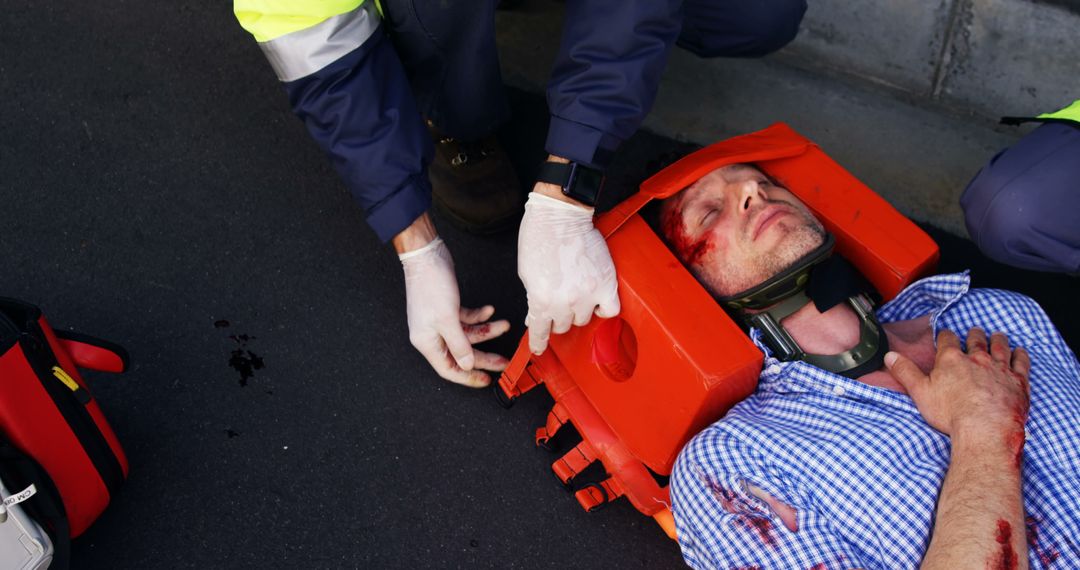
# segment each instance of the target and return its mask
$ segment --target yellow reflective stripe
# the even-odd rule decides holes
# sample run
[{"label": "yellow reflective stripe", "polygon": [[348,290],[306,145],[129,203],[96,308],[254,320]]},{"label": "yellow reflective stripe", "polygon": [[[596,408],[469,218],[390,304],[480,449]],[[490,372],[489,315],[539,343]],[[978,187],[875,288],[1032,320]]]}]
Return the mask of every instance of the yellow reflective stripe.
[{"label": "yellow reflective stripe", "polygon": [[80,387],[78,383],[61,368],[55,365],[52,369],[53,375],[60,380],[72,391],[77,391]]},{"label": "yellow reflective stripe", "polygon": [[313,74],[363,45],[378,30],[381,20],[373,2],[365,2],[353,11],[333,16],[313,26],[281,36],[269,41],[258,43],[280,80],[284,82],[293,81]]},{"label": "yellow reflective stripe", "polygon": [[242,27],[254,36],[257,42],[266,42],[285,35],[312,27],[334,16],[355,10],[365,0],[234,0],[234,13]]},{"label": "yellow reflective stripe", "polygon": [[1038,116],[1039,119],[1062,119],[1080,122],[1080,100],[1076,100],[1070,105],[1060,110],[1050,113],[1045,113]]}]

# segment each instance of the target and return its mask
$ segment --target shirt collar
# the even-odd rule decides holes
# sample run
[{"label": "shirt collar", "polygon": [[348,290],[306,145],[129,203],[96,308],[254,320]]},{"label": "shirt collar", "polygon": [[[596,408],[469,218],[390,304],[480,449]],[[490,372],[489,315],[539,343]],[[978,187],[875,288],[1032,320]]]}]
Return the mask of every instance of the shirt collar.
[{"label": "shirt collar", "polygon": [[[753,327],[750,332],[751,340],[765,355],[762,371],[759,378],[759,389],[774,391],[829,391],[837,395],[849,394],[854,396],[866,393],[868,388],[871,393],[885,392],[902,398],[910,404],[910,398],[891,391],[871,386],[813,366],[801,361],[781,362],[773,356],[771,350],[764,344],[762,331]],[[910,319],[929,314],[935,340],[939,328],[938,323],[940,316],[970,290],[970,278],[968,270],[960,273],[936,275],[919,280],[906,288],[895,298],[879,308],[876,314],[881,322],[886,323]]]},{"label": "shirt collar", "polygon": [[918,281],[903,290],[898,296],[881,307],[877,312],[880,321],[884,323],[906,320],[928,314],[931,316],[931,325],[936,336],[940,316],[964,296],[970,290],[970,276],[967,270],[960,273],[945,274],[928,277]]}]

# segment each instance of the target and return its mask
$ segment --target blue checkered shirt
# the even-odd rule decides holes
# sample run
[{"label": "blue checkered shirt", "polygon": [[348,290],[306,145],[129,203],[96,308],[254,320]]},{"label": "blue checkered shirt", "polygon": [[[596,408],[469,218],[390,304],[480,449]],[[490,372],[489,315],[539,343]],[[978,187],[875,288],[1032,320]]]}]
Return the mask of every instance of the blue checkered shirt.
[{"label": "blue checkered shirt", "polygon": [[[931,539],[936,502],[950,460],[950,440],[925,423],[909,396],[830,373],[800,361],[784,363],[774,359],[754,335],[766,356],[757,391],[689,442],[679,456],[670,481],[672,506],[684,560],[695,568],[825,569],[840,568],[917,568]],[[1040,307],[1031,299],[1013,292],[970,288],[967,273],[931,277],[915,283],[877,312],[883,323],[929,315],[935,336],[944,327],[964,338],[972,326],[1006,333],[1013,346],[1025,346],[1033,360],[1030,377],[1031,401],[1022,471],[1031,568],[1080,569],[1080,364]],[[751,484],[796,509],[798,531],[789,531],[764,501],[749,492]]]}]

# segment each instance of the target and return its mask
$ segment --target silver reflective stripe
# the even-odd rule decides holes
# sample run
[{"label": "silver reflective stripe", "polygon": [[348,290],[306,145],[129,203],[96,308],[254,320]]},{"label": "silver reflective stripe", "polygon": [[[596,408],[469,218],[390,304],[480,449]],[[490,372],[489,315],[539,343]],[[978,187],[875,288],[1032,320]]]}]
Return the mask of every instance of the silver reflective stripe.
[{"label": "silver reflective stripe", "polygon": [[259,44],[281,82],[287,82],[302,78],[318,71],[359,47],[378,30],[380,19],[373,0],[367,0],[354,10],[334,16],[312,27],[287,34]]}]

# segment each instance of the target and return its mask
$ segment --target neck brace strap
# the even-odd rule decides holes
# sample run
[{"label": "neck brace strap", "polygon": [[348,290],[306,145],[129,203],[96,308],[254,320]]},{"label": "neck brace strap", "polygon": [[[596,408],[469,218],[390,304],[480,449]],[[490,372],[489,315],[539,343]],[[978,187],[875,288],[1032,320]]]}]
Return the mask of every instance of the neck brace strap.
[{"label": "neck brace strap", "polygon": [[[789,269],[760,285],[738,294],[718,300],[728,309],[736,313],[747,326],[757,328],[762,331],[766,343],[780,361],[801,360],[818,367],[853,379],[881,368],[888,345],[887,336],[873,312],[873,303],[868,293],[874,291],[871,285],[841,256],[831,254],[836,239],[828,233],[824,243],[798,261]],[[783,320],[812,301],[819,312],[823,312],[846,300],[860,320],[860,338],[854,347],[838,354],[830,355],[811,354],[804,351],[781,324]]]}]

